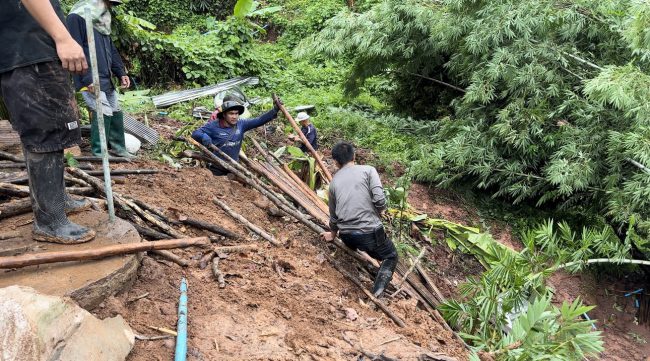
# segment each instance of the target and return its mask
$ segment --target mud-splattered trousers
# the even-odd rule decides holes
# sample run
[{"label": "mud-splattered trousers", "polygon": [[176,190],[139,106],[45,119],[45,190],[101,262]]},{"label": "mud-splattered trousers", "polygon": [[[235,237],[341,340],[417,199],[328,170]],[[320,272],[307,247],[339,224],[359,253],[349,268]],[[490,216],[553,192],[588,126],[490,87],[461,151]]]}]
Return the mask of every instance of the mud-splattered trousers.
[{"label": "mud-splattered trousers", "polygon": [[0,84],[1,94],[9,112],[11,125],[19,134],[24,147],[31,152],[44,153],[59,151],[78,144],[81,138],[78,120],[78,110],[67,71],[62,68],[60,61],[56,60],[16,68],[0,74]]}]

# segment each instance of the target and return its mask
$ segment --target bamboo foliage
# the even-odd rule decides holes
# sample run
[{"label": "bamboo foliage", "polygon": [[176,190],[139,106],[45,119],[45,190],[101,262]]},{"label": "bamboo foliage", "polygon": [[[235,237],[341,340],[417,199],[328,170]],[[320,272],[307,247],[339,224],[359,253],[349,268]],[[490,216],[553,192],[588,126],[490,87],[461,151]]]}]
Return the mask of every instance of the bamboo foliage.
[{"label": "bamboo foliage", "polygon": [[410,96],[413,102],[431,102],[432,93],[415,91],[404,96],[404,89],[418,90],[414,84],[428,78],[442,80],[464,91],[436,82],[434,104],[425,116],[435,118],[440,113],[450,114],[435,121],[412,121],[410,131],[422,138],[421,151],[411,168],[415,178],[445,185],[465,182],[512,202],[559,207],[583,212],[588,208],[624,226],[634,216],[640,236],[647,238],[650,225],[650,176],[627,159],[650,168],[650,55],[650,4],[632,0],[599,1],[595,0],[542,1],[386,0],[360,14],[342,13],[329,21],[321,32],[305,40],[296,51],[297,55],[318,54],[349,59],[353,63],[347,85],[350,90],[358,89],[370,78],[377,76],[394,80],[399,97],[389,94],[390,99]]}]

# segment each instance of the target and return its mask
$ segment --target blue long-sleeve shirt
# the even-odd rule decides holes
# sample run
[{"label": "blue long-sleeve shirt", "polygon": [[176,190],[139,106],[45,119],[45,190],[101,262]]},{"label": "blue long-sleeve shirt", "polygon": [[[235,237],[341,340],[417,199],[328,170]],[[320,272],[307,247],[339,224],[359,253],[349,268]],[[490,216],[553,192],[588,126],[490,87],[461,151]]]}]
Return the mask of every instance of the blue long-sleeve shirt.
[{"label": "blue long-sleeve shirt", "polygon": [[[309,125],[301,127],[301,131],[305,137],[306,137],[310,144],[314,149],[314,150],[318,150],[317,133],[315,126],[313,124],[309,124]],[[308,153],[308,151],[307,147],[303,144],[299,147],[303,152]]]},{"label": "blue long-sleeve shirt", "polygon": [[[125,67],[121,58],[109,35],[100,34],[95,28],[94,33],[101,90],[107,93],[114,89],[111,79],[111,74],[119,78],[126,75]],[[77,91],[86,86],[92,83],[92,73],[90,67],[90,59],[88,45],[88,40],[86,30],[85,19],[79,15],[74,13],[67,16],[66,23],[68,30],[73,38],[80,44],[84,51],[89,68],[85,74],[81,75],[73,75],[74,84]]]},{"label": "blue long-sleeve shirt", "polygon": [[242,144],[243,137],[245,132],[265,124],[276,118],[278,110],[274,108],[258,117],[250,119],[240,119],[234,127],[222,127],[219,120],[215,121],[210,121],[203,126],[192,133],[192,138],[206,146],[212,144],[236,161],[239,161],[239,154]]}]

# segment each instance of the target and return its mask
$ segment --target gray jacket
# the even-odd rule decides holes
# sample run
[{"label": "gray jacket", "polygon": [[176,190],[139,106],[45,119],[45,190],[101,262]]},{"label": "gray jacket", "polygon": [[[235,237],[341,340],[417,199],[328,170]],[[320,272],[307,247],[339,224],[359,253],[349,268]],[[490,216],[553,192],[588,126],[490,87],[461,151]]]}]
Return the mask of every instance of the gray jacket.
[{"label": "gray jacket", "polygon": [[349,233],[370,233],[382,225],[380,217],[380,213],[386,208],[386,200],[379,175],[374,167],[365,165],[349,165],[340,169],[334,176],[329,188],[329,199],[330,227],[332,231],[339,231],[344,234]]}]

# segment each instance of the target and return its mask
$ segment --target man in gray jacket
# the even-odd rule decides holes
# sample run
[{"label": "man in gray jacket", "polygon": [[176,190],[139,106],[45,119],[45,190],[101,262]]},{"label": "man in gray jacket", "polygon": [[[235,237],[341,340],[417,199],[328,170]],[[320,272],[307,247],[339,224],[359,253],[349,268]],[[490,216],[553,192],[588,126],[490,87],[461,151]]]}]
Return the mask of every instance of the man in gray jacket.
[{"label": "man in gray jacket", "polygon": [[397,251],[393,243],[387,236],[380,218],[381,212],[386,209],[386,201],[382,185],[375,167],[355,164],[355,150],[351,143],[339,142],[332,149],[332,156],[340,169],[334,176],[329,188],[330,232],[321,233],[321,239],[330,242],[339,234],[344,243],[351,249],[363,251],[381,263],[373,288],[373,294],[378,297],[389,284],[398,261]]}]

